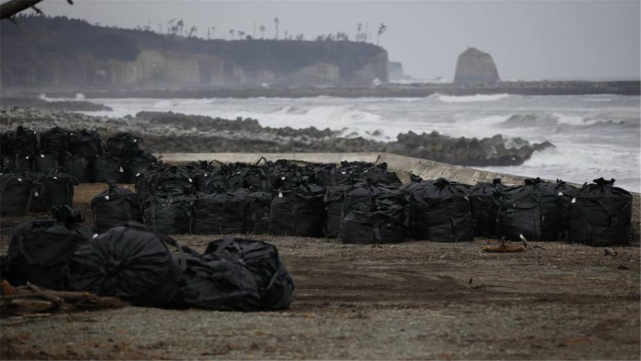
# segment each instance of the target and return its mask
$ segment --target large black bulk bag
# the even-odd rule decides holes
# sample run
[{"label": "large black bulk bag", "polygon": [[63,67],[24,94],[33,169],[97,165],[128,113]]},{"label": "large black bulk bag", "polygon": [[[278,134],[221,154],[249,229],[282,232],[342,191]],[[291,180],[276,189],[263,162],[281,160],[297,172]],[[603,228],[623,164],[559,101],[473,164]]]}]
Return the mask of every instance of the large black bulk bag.
[{"label": "large black bulk bag", "polygon": [[491,237],[496,236],[496,225],[498,214],[498,205],[495,194],[506,188],[501,182],[501,178],[495,178],[492,183],[478,183],[472,187],[469,197],[472,217],[475,222],[475,228],[474,235],[477,237]]},{"label": "large black bulk bag", "polygon": [[361,181],[355,184],[347,190],[343,208],[343,215],[348,214],[356,204],[363,202],[370,203],[374,197],[380,194],[396,195],[399,190],[377,182],[372,179],[368,179],[365,181]]},{"label": "large black bulk bag", "polygon": [[363,180],[371,179],[378,183],[390,186],[399,187],[402,183],[396,174],[396,173],[387,171],[387,163],[381,163],[366,169],[362,170],[358,177]]},{"label": "large black bulk bag", "polygon": [[29,212],[33,196],[33,183],[29,174],[0,174],[0,214],[16,214]]},{"label": "large black bulk bag", "polygon": [[175,166],[170,166],[168,167],[160,167],[157,172],[150,172],[149,188],[152,195],[157,193],[158,190],[168,186],[170,186],[178,192],[184,192],[190,189],[195,189],[194,175],[184,168]]},{"label": "large black bulk bag", "polygon": [[55,290],[62,290],[63,278],[62,271],[78,247],[90,240],[92,236],[91,231],[81,225],[83,221],[82,214],[68,207],[54,207],[53,212],[57,221],[35,221],[23,223],[13,234],[3,266],[6,273],[2,275],[15,287],[29,283],[42,287]]},{"label": "large black bulk bag", "polygon": [[371,202],[362,202],[357,204],[346,214],[341,223],[340,230],[340,238],[343,243],[370,244],[399,243],[405,241],[408,235],[408,225],[409,215],[405,197],[395,197],[384,194],[380,194],[372,198]]},{"label": "large black bulk bag", "polygon": [[8,154],[18,154],[24,156],[33,156],[38,154],[38,137],[35,131],[18,126],[16,131],[10,131],[5,133],[3,139],[5,150]]},{"label": "large black bulk bag", "polygon": [[165,234],[186,234],[191,233],[193,216],[192,207],[196,197],[185,194],[174,194],[163,197],[157,196],[153,196],[147,199],[144,203],[143,219],[146,225],[153,230]]},{"label": "large black bulk bag", "polygon": [[324,188],[311,183],[303,183],[297,186],[291,186],[282,188],[277,191],[272,201],[270,213],[270,233],[277,235],[288,235],[312,237],[319,237],[323,235],[323,228],[325,220],[324,197]]},{"label": "large black bulk bag", "polygon": [[498,194],[499,208],[497,227],[497,235],[512,241],[519,241],[522,234],[528,241],[557,241],[561,235],[563,231],[559,217],[563,213],[562,208],[565,201],[565,195],[559,195],[555,184],[542,181],[539,177],[535,179],[526,179],[524,185],[506,188]]},{"label": "large black bulk bag", "polygon": [[258,189],[262,191],[269,191],[269,181],[267,173],[265,169],[256,166],[252,166],[244,169],[243,182],[243,188],[253,188]]},{"label": "large black bulk bag", "polygon": [[74,177],[79,183],[87,183],[91,182],[91,174],[92,172],[91,161],[94,158],[88,158],[81,156],[77,155],[73,155],[70,153],[66,153],[63,157],[62,164],[67,173]]},{"label": "large black bulk bag", "polygon": [[582,187],[569,192],[570,197],[568,241],[595,246],[627,245],[631,243],[632,237],[631,223],[633,198],[631,194],[622,188],[614,187],[614,178],[607,182],[604,178],[594,179],[593,184],[587,184]]},{"label": "large black bulk bag", "polygon": [[329,238],[337,238],[339,234],[340,226],[343,216],[343,210],[346,194],[346,192],[352,187],[347,184],[341,184],[327,187],[326,193],[324,198],[325,208],[327,215],[324,227],[324,235]]},{"label": "large black bulk bag", "polygon": [[414,188],[421,186],[425,186],[425,182],[435,182],[433,181],[429,181],[423,180],[423,178],[419,176],[412,174],[410,174],[410,182],[406,183],[398,188],[404,191],[405,191],[409,194]]},{"label": "large black bulk bag", "polygon": [[77,133],[71,133],[71,137],[69,141],[69,150],[72,154],[89,158],[104,154],[104,151],[102,141],[98,132],[96,131],[91,131],[84,129]]},{"label": "large black bulk bag", "polygon": [[150,153],[145,150],[134,157],[125,161],[125,182],[133,184],[135,183],[138,175],[150,166],[158,162],[158,159]]},{"label": "large black bulk bag", "polygon": [[36,172],[45,172],[45,171],[58,168],[60,165],[59,160],[59,156],[56,154],[39,154],[34,157],[34,162],[35,168],[34,166]]},{"label": "large black bulk bag", "polygon": [[427,182],[412,189],[410,193],[410,219],[412,236],[418,240],[429,240],[439,242],[457,242],[472,241],[474,236],[474,222],[472,218],[468,196],[470,191],[469,186],[455,182],[451,182],[443,178],[439,178],[436,182]]},{"label": "large black bulk bag", "polygon": [[125,188],[119,188],[115,182],[110,181],[108,189],[101,192],[91,201],[91,207],[94,218],[94,227],[97,232],[102,233],[114,227],[124,225],[131,221],[142,221],[139,200],[138,196],[130,190]]},{"label": "large black bulk bag", "polygon": [[557,222],[556,226],[558,234],[558,240],[563,241],[567,241],[567,234],[569,227],[569,222],[571,201],[572,197],[569,194],[576,188],[561,180],[557,179],[556,183],[550,184],[554,189],[557,194],[559,207],[556,214],[550,214],[549,217],[553,217]]},{"label": "large black bulk bag", "polygon": [[314,176],[312,171],[306,168],[300,167],[293,163],[284,163],[271,168],[269,175],[269,185],[273,191],[283,188],[291,188],[303,183],[314,183]]},{"label": "large black bulk bag", "polygon": [[19,173],[32,172],[34,169],[33,156],[26,156],[18,154],[9,155],[7,154],[2,156],[2,168],[3,172]]},{"label": "large black bulk bag", "polygon": [[196,177],[197,181],[196,183],[198,191],[205,193],[209,193],[213,192],[218,188],[222,188],[226,190],[230,189],[228,180],[226,175],[222,172],[220,168],[215,168],[210,170],[206,170],[200,173]]},{"label": "large black bulk bag", "polygon": [[241,233],[245,232],[245,211],[246,203],[244,198],[236,194],[227,192],[220,187],[216,193],[199,195],[193,205],[193,215],[192,232],[195,234],[218,234]]},{"label": "large black bulk bag", "polygon": [[248,239],[236,238],[224,238],[210,243],[204,254],[229,255],[238,258],[251,272],[257,284],[260,296],[259,310],[279,310],[289,308],[293,300],[294,283],[279,255],[278,250],[275,246],[266,242]]},{"label": "large black bulk bag", "polygon": [[104,183],[109,180],[113,180],[120,184],[125,180],[124,168],[119,158],[107,155],[97,157],[93,160],[92,167],[91,178],[94,183]]},{"label": "large black bulk bag", "polygon": [[139,145],[143,142],[143,138],[136,137],[128,133],[121,133],[109,138],[106,143],[106,152],[114,156],[121,157],[127,159],[132,158],[136,156],[140,153]]},{"label": "large black bulk bag", "polygon": [[52,206],[51,199],[50,189],[49,178],[41,174],[37,173],[31,173],[29,176],[32,182],[32,196],[30,202],[29,212],[49,212]]},{"label": "large black bulk bag", "polygon": [[71,132],[68,130],[59,127],[55,127],[42,134],[40,139],[41,147],[43,153],[56,154],[63,154],[67,152],[69,148],[69,143],[71,136]]},{"label": "large black bulk bag", "polygon": [[59,169],[52,169],[47,171],[42,175],[45,177],[47,185],[47,191],[51,207],[62,206],[66,206],[73,207],[74,187],[79,184],[76,179],[62,169],[58,168]]},{"label": "large black bulk bag", "polygon": [[181,275],[185,266],[184,254],[174,255],[169,247],[181,249],[175,241],[169,237],[149,230],[139,223],[131,222],[126,226],[116,227],[94,238],[77,249],[69,263],[66,273],[66,284],[69,291],[90,292],[102,296],[116,296],[136,306],[151,307],[162,307],[168,304],[177,293]]},{"label": "large black bulk bag", "polygon": [[259,190],[255,188],[249,188],[245,189],[241,189],[234,192],[234,193],[244,198],[245,204],[245,232],[252,234],[269,234],[269,229],[270,213],[272,197],[272,193]]},{"label": "large black bulk bag", "polygon": [[252,273],[239,259],[225,254],[208,254],[202,255],[191,249],[184,247],[186,255],[186,269],[182,274],[178,291],[171,304],[174,308],[196,308],[223,311],[258,311],[260,304],[260,296],[256,282]]},{"label": "large black bulk bag", "polygon": [[353,174],[351,169],[342,169],[338,168],[334,165],[321,165],[313,169],[314,173],[315,182],[317,185],[327,187],[352,183],[353,183]]}]

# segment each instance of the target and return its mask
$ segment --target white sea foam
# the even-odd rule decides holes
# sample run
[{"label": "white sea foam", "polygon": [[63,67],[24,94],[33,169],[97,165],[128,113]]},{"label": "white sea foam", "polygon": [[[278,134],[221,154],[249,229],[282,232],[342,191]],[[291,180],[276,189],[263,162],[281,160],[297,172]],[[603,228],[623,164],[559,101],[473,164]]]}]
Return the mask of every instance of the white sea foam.
[{"label": "white sea foam", "polygon": [[509,94],[493,94],[489,95],[477,94],[478,95],[466,96],[455,96],[439,95],[438,98],[441,101],[447,103],[457,103],[480,102],[490,102],[497,101],[511,97]]}]

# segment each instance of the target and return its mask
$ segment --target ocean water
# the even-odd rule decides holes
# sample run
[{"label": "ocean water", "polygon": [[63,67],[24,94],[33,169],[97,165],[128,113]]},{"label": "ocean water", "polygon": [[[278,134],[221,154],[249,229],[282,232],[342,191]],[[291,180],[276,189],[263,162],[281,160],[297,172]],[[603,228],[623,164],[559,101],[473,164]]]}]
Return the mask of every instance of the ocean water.
[{"label": "ocean water", "polygon": [[263,126],[303,128],[311,126],[339,130],[346,136],[358,136],[385,141],[394,140],[399,133],[411,130],[418,133],[436,131],[449,136],[486,137],[501,134],[505,137],[518,137],[533,142],[551,141],[556,148],[537,153],[523,165],[507,167],[490,167],[485,169],[519,175],[563,180],[581,183],[600,177],[615,178],[618,185],[635,192],[641,191],[640,160],[641,124],[640,97],[605,95],[575,96],[524,96],[498,94],[492,95],[457,96],[434,95],[424,98],[358,98],[354,99],[327,97],[292,99],[288,98],[212,99],[91,99],[91,101],[108,105],[114,111],[86,113],[120,117],[143,111],[169,111],[234,119],[238,117],[258,119]]}]

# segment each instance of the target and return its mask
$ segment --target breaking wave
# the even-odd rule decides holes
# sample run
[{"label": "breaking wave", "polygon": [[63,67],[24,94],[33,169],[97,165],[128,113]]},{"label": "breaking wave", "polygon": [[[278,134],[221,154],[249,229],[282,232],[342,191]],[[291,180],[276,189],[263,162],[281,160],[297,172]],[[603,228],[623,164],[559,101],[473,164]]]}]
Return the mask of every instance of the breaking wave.
[{"label": "breaking wave", "polygon": [[455,96],[439,95],[438,98],[441,101],[447,103],[457,103],[480,102],[488,102],[497,101],[511,97],[509,94],[494,94],[490,95],[476,94],[478,95],[466,96]]}]

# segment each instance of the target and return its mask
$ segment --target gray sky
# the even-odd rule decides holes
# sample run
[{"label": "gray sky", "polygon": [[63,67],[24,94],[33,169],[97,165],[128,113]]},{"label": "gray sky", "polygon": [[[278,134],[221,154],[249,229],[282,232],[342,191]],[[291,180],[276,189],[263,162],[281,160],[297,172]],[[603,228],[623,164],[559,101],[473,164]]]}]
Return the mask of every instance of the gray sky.
[{"label": "gray sky", "polygon": [[186,29],[196,24],[201,37],[206,37],[206,26],[216,26],[216,38],[233,29],[252,34],[254,23],[267,26],[266,36],[274,36],[274,17],[279,17],[281,32],[304,33],[307,39],[323,34],[340,31],[346,32],[353,38],[358,23],[368,24],[373,35],[381,21],[387,25],[388,31],[381,38],[380,45],[387,49],[391,60],[401,61],[407,74],[421,78],[432,78],[438,76],[453,78],[457,56],[469,46],[474,46],[493,55],[502,79],[615,78],[640,78],[640,24],[641,10],[639,1],[379,1],[286,1],[142,0],[76,0],[72,7],[63,0],[47,0],[40,6],[48,15],[61,15],[85,19],[92,23],[130,27],[150,23],[155,31],[162,22],[164,30],[170,18],[184,19]]}]

